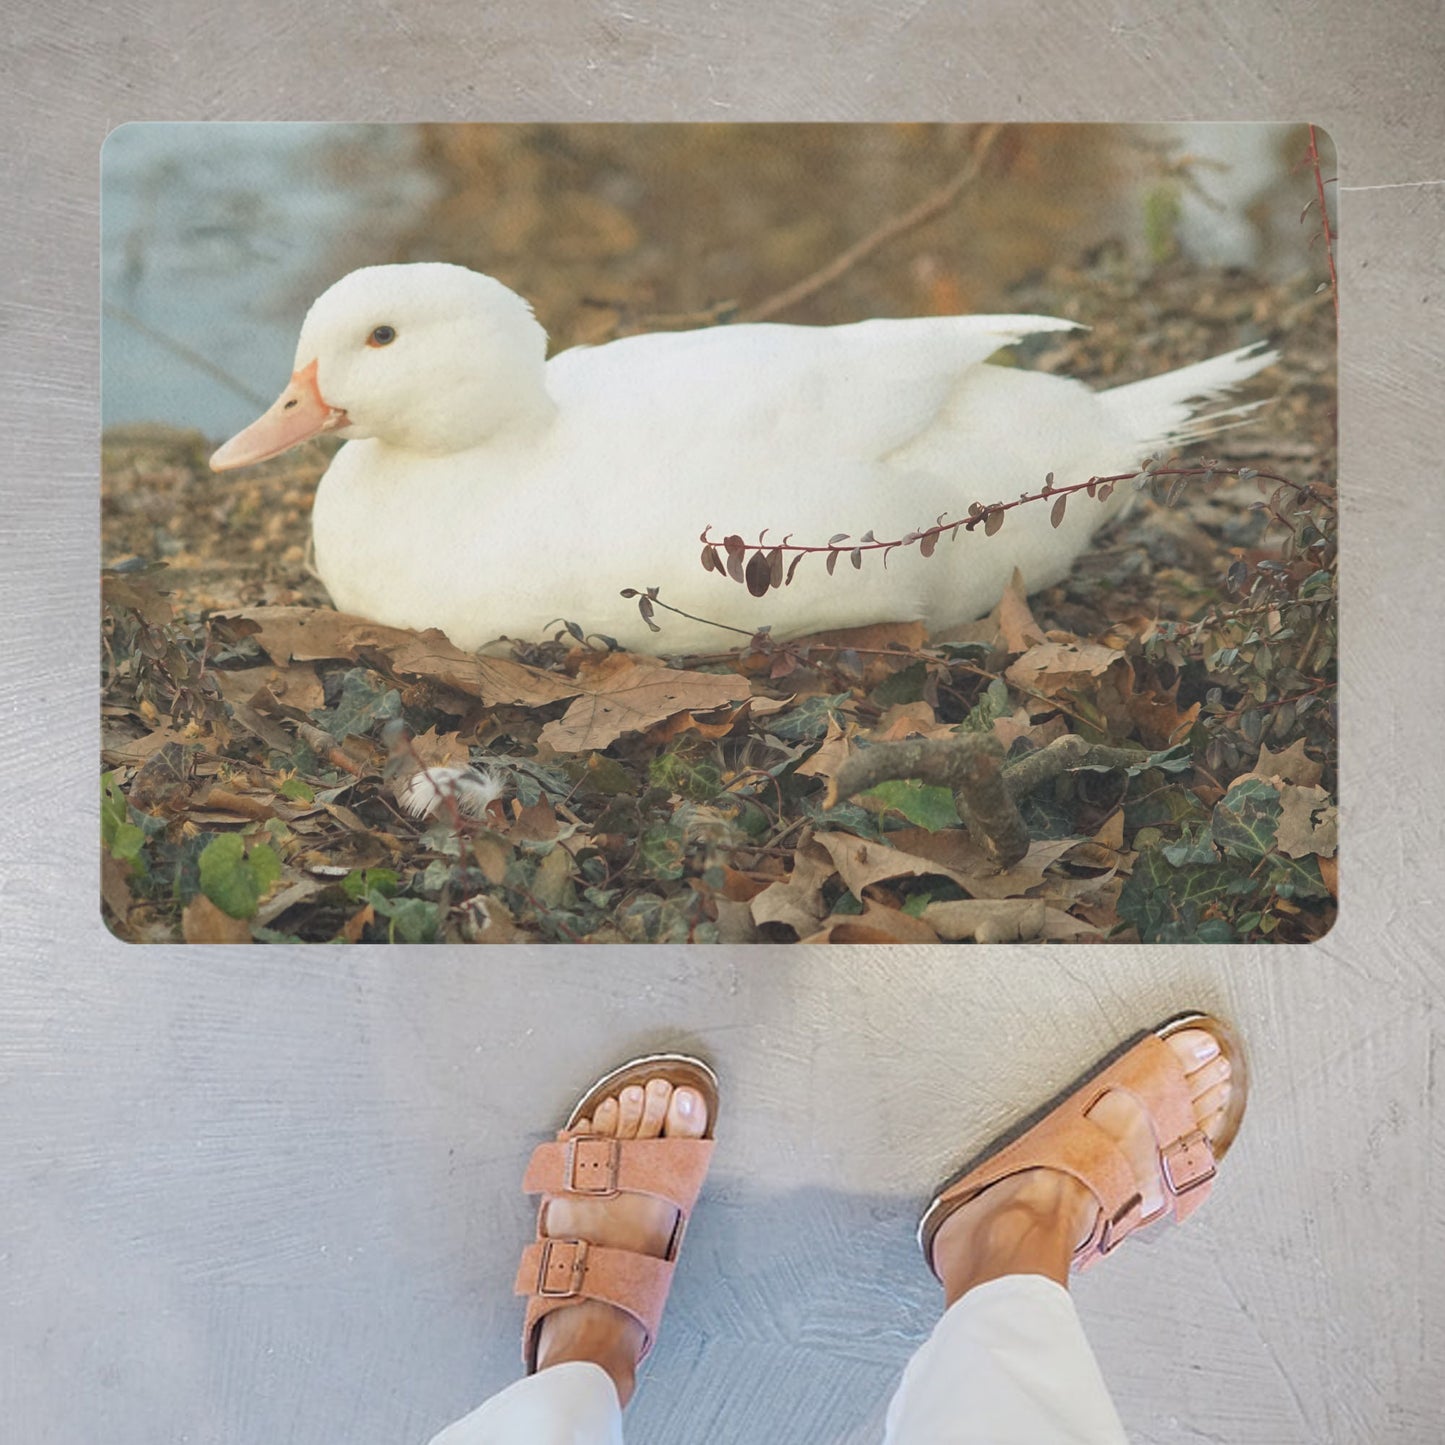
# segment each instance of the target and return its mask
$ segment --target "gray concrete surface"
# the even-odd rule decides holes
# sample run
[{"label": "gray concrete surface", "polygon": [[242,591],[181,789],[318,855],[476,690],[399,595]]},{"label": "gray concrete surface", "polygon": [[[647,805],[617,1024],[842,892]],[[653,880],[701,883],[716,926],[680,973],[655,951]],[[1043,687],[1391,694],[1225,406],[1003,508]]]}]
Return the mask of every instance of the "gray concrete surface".
[{"label": "gray concrete surface", "polygon": [[[0,65],[1,169],[14,220],[0,235],[5,566],[0,573],[0,1181],[0,1411],[5,1439],[32,1445],[386,1445],[421,1440],[512,1374],[517,1313],[505,1290],[529,1215],[515,1187],[525,1153],[594,1072],[637,1046],[684,1042],[711,1053],[727,1082],[719,1159],[632,1425],[633,1442],[873,1441],[888,1389],[929,1319],[935,1295],[909,1240],[916,1209],[936,1175],[1130,1029],[1187,1004],[1218,1008],[1241,1026],[1256,1066],[1251,1114],[1216,1198],[1195,1221],[1080,1281],[1080,1306],[1134,1439],[1144,1442],[1435,1442],[1445,1436],[1442,1210],[1440,864],[1440,417],[1442,222],[1439,7],[1216,3],[1187,13],[1146,3],[823,4],[387,4],[98,7],[24,1],[9,8]],[[95,163],[102,134],[123,118],[367,118],[1312,118],[1330,127],[1342,151],[1346,565],[1344,908],[1336,932],[1311,950],[394,951],[125,949],[102,932],[95,908]]]}]

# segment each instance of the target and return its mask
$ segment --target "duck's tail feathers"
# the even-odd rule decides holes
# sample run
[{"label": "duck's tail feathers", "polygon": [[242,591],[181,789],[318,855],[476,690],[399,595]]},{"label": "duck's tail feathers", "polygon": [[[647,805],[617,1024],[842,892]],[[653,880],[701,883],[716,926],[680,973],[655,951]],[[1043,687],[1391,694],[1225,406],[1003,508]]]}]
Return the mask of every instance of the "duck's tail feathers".
[{"label": "duck's tail feathers", "polygon": [[1181,369],[1101,392],[1101,397],[1111,412],[1137,442],[1143,453],[1152,448],[1190,443],[1243,423],[1263,402],[1246,403],[1200,414],[1202,408],[1226,399],[1230,391],[1278,359],[1278,352],[1262,341]]}]

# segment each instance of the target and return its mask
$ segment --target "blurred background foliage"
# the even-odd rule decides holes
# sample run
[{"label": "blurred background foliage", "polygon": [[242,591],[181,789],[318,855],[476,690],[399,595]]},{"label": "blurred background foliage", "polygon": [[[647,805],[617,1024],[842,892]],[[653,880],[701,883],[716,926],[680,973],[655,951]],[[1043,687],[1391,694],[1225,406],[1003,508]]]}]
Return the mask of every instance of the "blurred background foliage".
[{"label": "blurred background foliage", "polygon": [[[557,348],[765,299],[943,187],[965,165],[976,127],[961,125],[227,125],[136,123],[113,132],[103,154],[104,421],[163,421],[220,436],[242,425],[289,371],[298,319],[312,299],[346,271],[382,261],[446,260],[487,271],[530,298]],[[988,156],[984,178],[936,218],[890,242],[885,264],[857,267],[782,318],[807,323],[1008,308],[1010,288],[1059,260],[1111,241],[1145,269],[1184,256],[1201,265],[1241,266],[1274,280],[1320,264],[1308,249],[1318,227],[1298,222],[1313,193],[1301,127],[1217,125],[1134,127],[1060,124],[1005,126]]]}]

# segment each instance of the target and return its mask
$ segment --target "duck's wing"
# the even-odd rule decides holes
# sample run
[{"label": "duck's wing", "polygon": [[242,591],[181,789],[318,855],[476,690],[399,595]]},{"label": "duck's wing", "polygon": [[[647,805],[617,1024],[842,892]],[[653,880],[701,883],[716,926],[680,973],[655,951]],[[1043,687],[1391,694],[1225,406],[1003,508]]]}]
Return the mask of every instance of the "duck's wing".
[{"label": "duck's wing", "polygon": [[928,429],[973,371],[1000,349],[1031,335],[1076,329],[1077,322],[1026,314],[876,320],[834,327],[751,324],[680,333],[653,333],[562,353],[548,363],[548,384],[560,404],[598,410],[615,424],[627,417],[644,418],[662,442],[674,433],[736,453],[758,445],[775,458],[789,452],[873,461],[906,446]]}]

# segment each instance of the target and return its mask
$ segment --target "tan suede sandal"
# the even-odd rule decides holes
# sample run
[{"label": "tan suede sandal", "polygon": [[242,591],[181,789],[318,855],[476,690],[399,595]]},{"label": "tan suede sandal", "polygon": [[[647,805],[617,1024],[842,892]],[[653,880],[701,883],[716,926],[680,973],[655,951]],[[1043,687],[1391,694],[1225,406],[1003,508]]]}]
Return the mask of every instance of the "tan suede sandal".
[{"label": "tan suede sandal", "polygon": [[[1072,1268],[1079,1271],[1097,1262],[1137,1229],[1167,1215],[1181,1221],[1203,1202],[1210,1191],[1218,1163],[1233,1142],[1245,1109],[1247,1082],[1244,1054],[1232,1030],[1220,1020],[1197,1012],[1171,1018],[1152,1031],[1125,1042],[1055,1100],[1025,1120],[939,1188],[920,1221],[917,1240],[934,1275],[933,1243],[941,1226],[955,1212],[1000,1179],[1040,1166],[1070,1173],[1093,1193],[1099,1206],[1093,1231],[1075,1252]],[[1229,1102],[1221,1131],[1214,1144],[1198,1129],[1182,1066],[1163,1040],[1188,1027],[1213,1034],[1231,1068]],[[1130,1094],[1149,1117],[1158,1145],[1158,1170],[1165,1203],[1145,1218],[1135,1173],[1114,1139],[1085,1116],[1105,1093],[1118,1088]]]},{"label": "tan suede sandal", "polygon": [[[706,1063],[690,1056],[663,1053],[637,1058],[600,1078],[577,1103],[555,1140],[536,1147],[523,1180],[524,1192],[544,1196],[538,1210],[536,1240],[523,1252],[514,1292],[529,1298],[523,1333],[523,1357],[528,1374],[535,1372],[541,1323],[551,1311],[598,1299],[627,1313],[641,1325],[645,1336],[638,1363],[650,1351],[664,1307],[688,1216],[694,1206],[710,1164],[719,1099],[718,1080]],[[665,1255],[660,1258],[543,1233],[548,1200],[569,1197],[599,1200],[625,1193],[649,1194],[673,1204],[679,1212]],[[621,1139],[575,1132],[579,1120],[592,1118],[599,1103],[632,1084],[645,1085],[653,1077],[696,1090],[706,1102],[707,1124],[704,1138]]]}]

